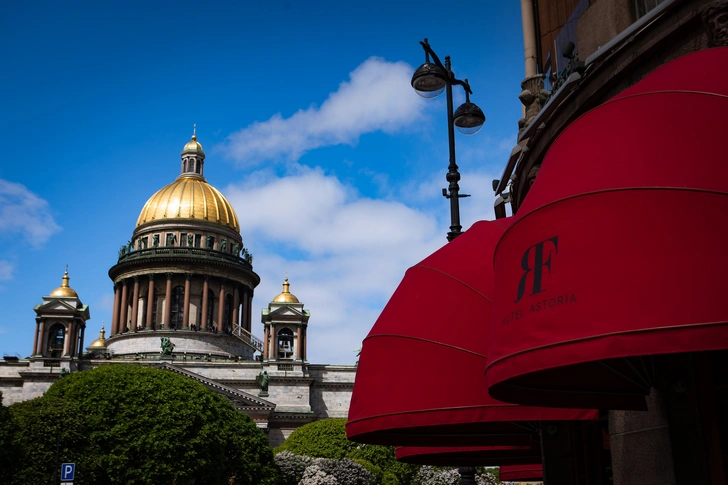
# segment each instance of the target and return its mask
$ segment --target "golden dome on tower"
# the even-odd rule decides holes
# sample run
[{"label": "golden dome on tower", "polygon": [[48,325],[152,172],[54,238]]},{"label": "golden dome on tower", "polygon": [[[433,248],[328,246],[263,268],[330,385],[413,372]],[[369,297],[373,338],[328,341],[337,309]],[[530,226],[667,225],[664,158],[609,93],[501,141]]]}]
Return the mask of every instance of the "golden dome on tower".
[{"label": "golden dome on tower", "polygon": [[204,155],[203,149],[200,143],[198,142],[195,134],[193,134],[191,140],[184,147],[182,153],[193,152],[199,153]]},{"label": "golden dome on tower", "polygon": [[67,267],[62,280],[62,285],[51,292],[49,296],[60,297],[74,297],[78,298],[78,294],[68,285],[70,279],[68,275],[68,270]]},{"label": "golden dome on tower", "polygon": [[100,348],[106,348],[106,346],[105,331],[104,326],[102,326],[99,338],[92,342],[90,346],[87,347],[87,349]]},{"label": "golden dome on tower", "polygon": [[300,303],[298,299],[295,295],[291,294],[289,290],[290,285],[288,281],[287,275],[283,284],[283,292],[281,293],[273,299],[273,303]]},{"label": "golden dome on tower", "polygon": [[170,219],[188,219],[198,221],[205,221],[223,225],[240,232],[239,222],[236,213],[225,197],[215,188],[199,177],[182,175],[175,181],[156,192],[145,204],[138,218],[137,227],[147,223]]}]

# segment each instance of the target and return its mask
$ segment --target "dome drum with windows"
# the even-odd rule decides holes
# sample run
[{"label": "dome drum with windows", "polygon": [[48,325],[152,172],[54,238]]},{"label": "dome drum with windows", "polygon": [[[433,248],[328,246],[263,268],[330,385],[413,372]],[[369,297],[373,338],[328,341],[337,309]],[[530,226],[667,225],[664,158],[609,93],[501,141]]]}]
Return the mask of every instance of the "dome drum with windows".
[{"label": "dome drum with windows", "polygon": [[253,353],[262,349],[262,342],[251,334],[251,308],[253,291],[261,279],[252,271],[252,255],[244,248],[237,215],[228,200],[204,178],[205,153],[195,134],[183,149],[181,155],[181,172],[175,181],[156,192],[143,206],[131,239],[119,252],[118,263],[110,269],[109,274],[114,283],[114,303],[110,336],[106,341],[108,352],[116,356],[128,356],[137,359],[160,358],[160,338],[167,337],[174,342],[172,356],[182,354],[187,358],[252,360]]}]

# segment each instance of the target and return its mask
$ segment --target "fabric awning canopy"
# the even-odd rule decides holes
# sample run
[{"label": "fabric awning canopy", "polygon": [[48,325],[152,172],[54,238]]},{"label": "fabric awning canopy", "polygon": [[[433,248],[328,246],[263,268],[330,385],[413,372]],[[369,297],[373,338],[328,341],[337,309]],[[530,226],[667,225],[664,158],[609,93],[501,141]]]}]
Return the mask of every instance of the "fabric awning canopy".
[{"label": "fabric awning canopy", "polygon": [[535,464],[531,465],[501,466],[499,470],[499,478],[501,482],[512,481],[539,481],[543,479],[543,470],[541,464]]},{"label": "fabric awning canopy", "polygon": [[[491,396],[510,402],[554,406],[598,407],[604,409],[641,409],[655,377],[650,355],[728,349],[728,306],[724,301],[728,259],[724,256],[728,242],[728,152],[722,143],[725,139],[725,114],[728,109],[728,49],[720,48],[684,57],[659,69],[624,93],[580,117],[561,134],[546,154],[537,180],[498,245],[494,260],[496,279],[487,379]],[[701,83],[703,72],[710,72],[710,78]],[[683,71],[693,65],[692,78]]]},{"label": "fabric awning canopy", "polygon": [[524,407],[496,401],[488,395],[483,374],[487,363],[487,344],[493,288],[492,258],[495,245],[509,221],[478,222],[460,236],[409,270],[382,312],[363,344],[350,406],[346,433],[350,439],[364,443],[392,445],[439,446],[509,446],[530,445],[539,420],[569,420],[596,419],[596,411]]},{"label": "fabric awning canopy", "polygon": [[471,466],[532,465],[541,466],[541,453],[539,444],[535,442],[535,446],[518,448],[498,447],[397,447],[395,454],[397,460],[412,464],[436,466]]}]

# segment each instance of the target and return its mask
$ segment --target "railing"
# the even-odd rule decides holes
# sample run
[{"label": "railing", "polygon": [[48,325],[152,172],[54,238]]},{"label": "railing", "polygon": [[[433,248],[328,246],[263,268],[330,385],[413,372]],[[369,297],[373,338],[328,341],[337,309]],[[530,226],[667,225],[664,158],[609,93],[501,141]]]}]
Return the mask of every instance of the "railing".
[{"label": "railing", "polygon": [[216,250],[190,247],[159,247],[152,248],[132,250],[119,255],[118,263],[141,259],[159,257],[176,257],[183,256],[215,260],[220,260],[240,265],[252,270],[252,257],[246,252],[247,258],[242,258],[236,255]]},{"label": "railing", "polygon": [[233,325],[232,335],[236,336],[245,343],[252,347],[258,351],[263,353],[263,341],[253,335],[239,324]]},{"label": "railing", "polygon": [[293,364],[278,364],[277,366],[277,370],[282,371],[293,371]]}]

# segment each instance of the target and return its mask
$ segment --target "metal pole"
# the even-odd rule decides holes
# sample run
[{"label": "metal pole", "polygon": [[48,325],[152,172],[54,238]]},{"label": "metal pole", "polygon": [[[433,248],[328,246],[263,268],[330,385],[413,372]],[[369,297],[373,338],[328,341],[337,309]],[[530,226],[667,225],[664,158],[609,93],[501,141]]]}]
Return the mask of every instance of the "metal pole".
[{"label": "metal pole", "polygon": [[445,61],[445,66],[447,74],[446,87],[448,124],[449,152],[449,161],[448,172],[446,179],[449,183],[449,189],[447,197],[450,201],[451,222],[450,231],[447,236],[448,241],[451,241],[461,234],[461,230],[459,208],[459,184],[460,176],[456,162],[454,130],[453,109],[452,80],[454,76],[451,70],[451,65],[450,56],[446,56]]}]

